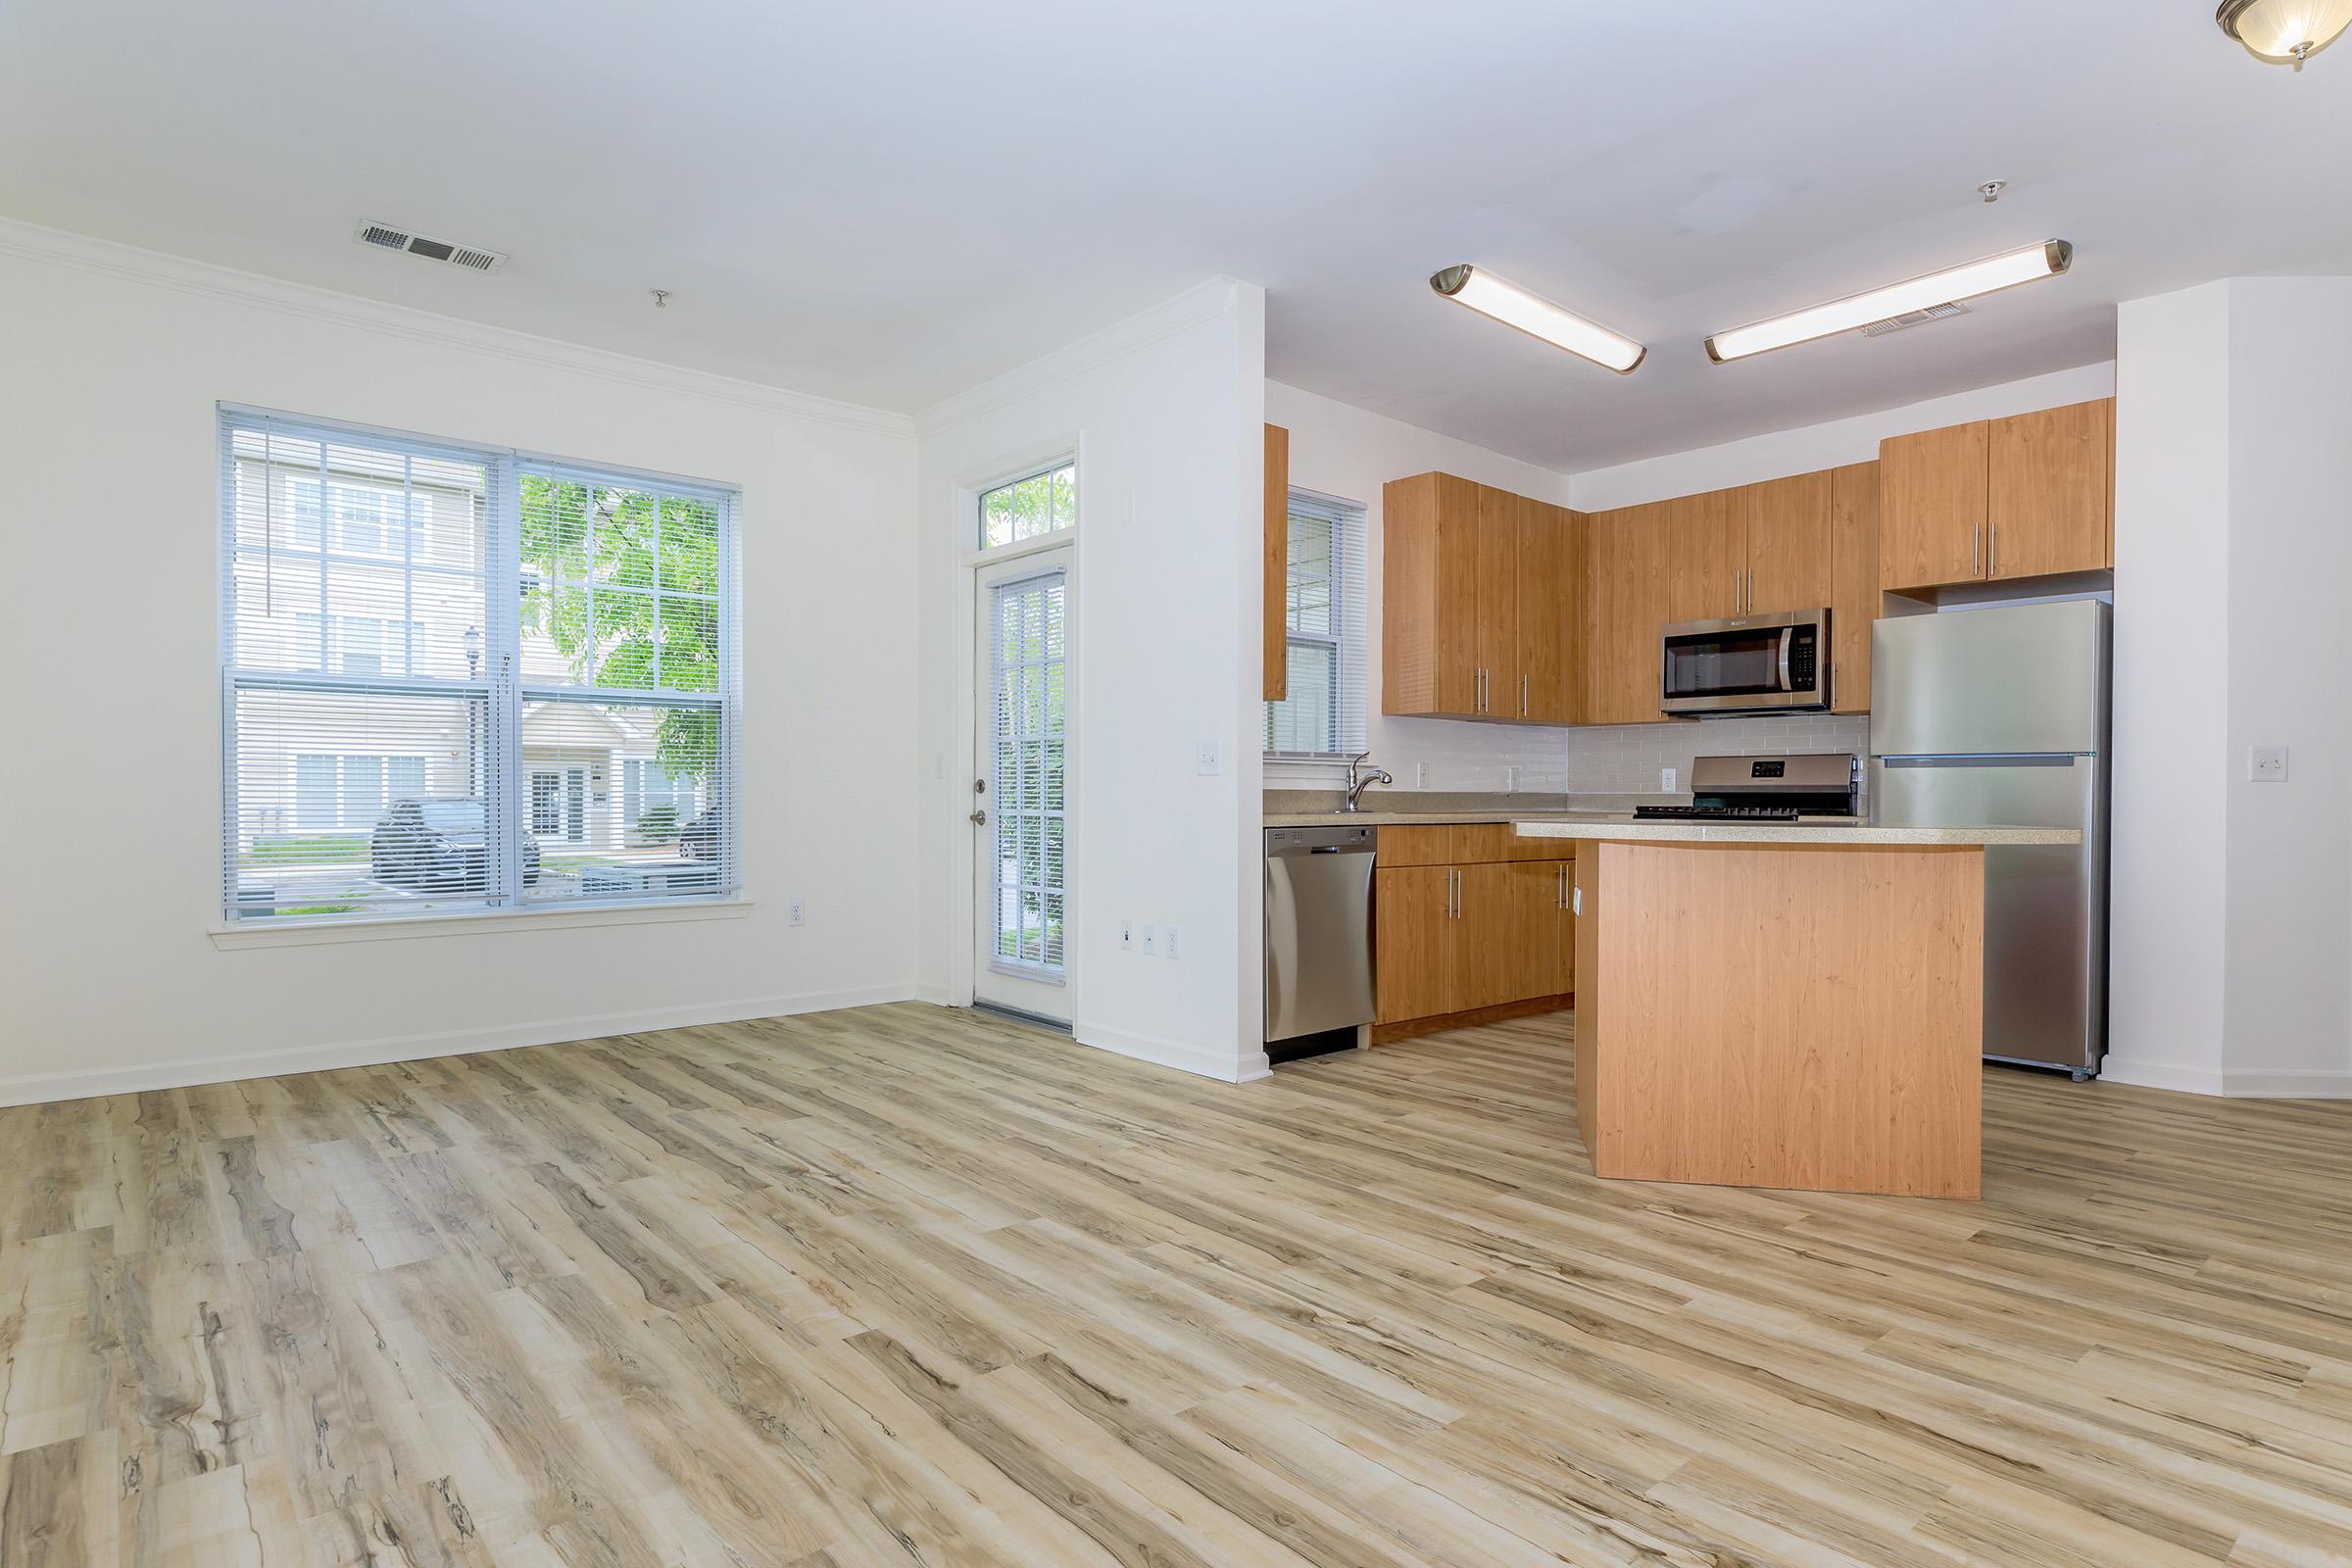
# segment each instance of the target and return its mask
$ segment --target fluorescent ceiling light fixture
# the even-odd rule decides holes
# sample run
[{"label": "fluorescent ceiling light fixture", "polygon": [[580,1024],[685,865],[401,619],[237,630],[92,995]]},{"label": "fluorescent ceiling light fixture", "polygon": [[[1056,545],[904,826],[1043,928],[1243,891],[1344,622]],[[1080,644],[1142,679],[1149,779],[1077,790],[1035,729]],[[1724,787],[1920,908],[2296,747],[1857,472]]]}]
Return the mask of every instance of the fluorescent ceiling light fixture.
[{"label": "fluorescent ceiling light fixture", "polygon": [[2307,58],[2325,48],[2352,24],[2352,0],[2224,0],[2216,15],[2217,24],[2258,58],[2273,64],[2290,64],[2298,73]]},{"label": "fluorescent ceiling light fixture", "polygon": [[2074,249],[2069,241],[2054,240],[1719,333],[1705,340],[1709,358],[1719,364],[1854,329],[1893,317],[1981,295],[2068,271]]},{"label": "fluorescent ceiling light fixture", "polygon": [[1620,373],[1629,373],[1643,361],[1645,347],[1479,268],[1459,264],[1433,274],[1429,284],[1439,294],[1545,342]]}]

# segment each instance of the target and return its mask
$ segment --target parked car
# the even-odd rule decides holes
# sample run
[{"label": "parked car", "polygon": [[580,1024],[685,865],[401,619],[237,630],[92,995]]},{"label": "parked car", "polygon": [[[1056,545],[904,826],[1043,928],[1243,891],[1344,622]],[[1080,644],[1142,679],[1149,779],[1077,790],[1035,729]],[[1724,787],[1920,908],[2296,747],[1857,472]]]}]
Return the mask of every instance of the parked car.
[{"label": "parked car", "polygon": [[[485,803],[475,798],[429,798],[396,801],[373,829],[370,839],[371,875],[379,882],[397,886],[478,889],[487,888],[488,839]],[[534,838],[523,838],[523,879],[526,886],[536,885],[540,874],[540,851]]]},{"label": "parked car", "polygon": [[680,853],[689,859],[714,861],[718,858],[718,841],[719,823],[718,808],[715,803],[698,814],[679,830],[676,841]]}]

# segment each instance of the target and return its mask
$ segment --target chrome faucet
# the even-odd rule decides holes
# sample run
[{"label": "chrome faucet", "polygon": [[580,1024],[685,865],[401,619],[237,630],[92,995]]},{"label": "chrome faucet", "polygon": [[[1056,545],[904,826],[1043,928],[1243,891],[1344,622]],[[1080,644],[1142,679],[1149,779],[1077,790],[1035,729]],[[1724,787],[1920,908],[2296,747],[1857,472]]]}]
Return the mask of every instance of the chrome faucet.
[{"label": "chrome faucet", "polygon": [[1344,810],[1351,813],[1359,810],[1359,799],[1362,791],[1372,783],[1393,784],[1394,780],[1386,769],[1374,768],[1359,771],[1359,765],[1370,756],[1369,751],[1348,758]]}]

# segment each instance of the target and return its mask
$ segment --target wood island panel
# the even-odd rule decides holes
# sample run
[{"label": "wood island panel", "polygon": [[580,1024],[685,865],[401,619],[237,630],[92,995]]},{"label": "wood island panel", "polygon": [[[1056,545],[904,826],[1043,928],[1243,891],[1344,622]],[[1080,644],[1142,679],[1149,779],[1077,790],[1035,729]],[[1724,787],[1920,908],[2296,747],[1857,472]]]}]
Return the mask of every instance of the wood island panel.
[{"label": "wood island panel", "polygon": [[1598,1175],[1610,1178],[1959,1198],[1981,1194],[1983,850],[1973,847],[1598,842],[1583,846],[1576,866],[1585,906],[1577,923],[1579,1117]]}]

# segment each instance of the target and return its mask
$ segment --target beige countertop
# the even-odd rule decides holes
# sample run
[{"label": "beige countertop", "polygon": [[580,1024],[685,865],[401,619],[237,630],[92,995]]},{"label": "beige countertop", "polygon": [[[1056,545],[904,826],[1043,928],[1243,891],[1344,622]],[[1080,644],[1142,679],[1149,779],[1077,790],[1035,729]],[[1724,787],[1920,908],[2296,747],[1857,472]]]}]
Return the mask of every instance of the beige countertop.
[{"label": "beige countertop", "polygon": [[1826,820],[1788,823],[1641,819],[1622,813],[1564,813],[1552,816],[1511,818],[1521,837],[1668,843],[1999,846],[2073,845],[2082,840],[2079,829],[2003,826],[1942,827],[1884,826],[1865,822]]},{"label": "beige countertop", "polygon": [[1624,813],[1595,810],[1564,810],[1560,811],[1487,809],[1391,811],[1366,809],[1352,813],[1335,810],[1264,814],[1261,825],[1268,828],[1326,826],[1428,826],[1469,824],[1502,824],[1523,821],[1544,822],[1604,821],[1624,819]]}]

